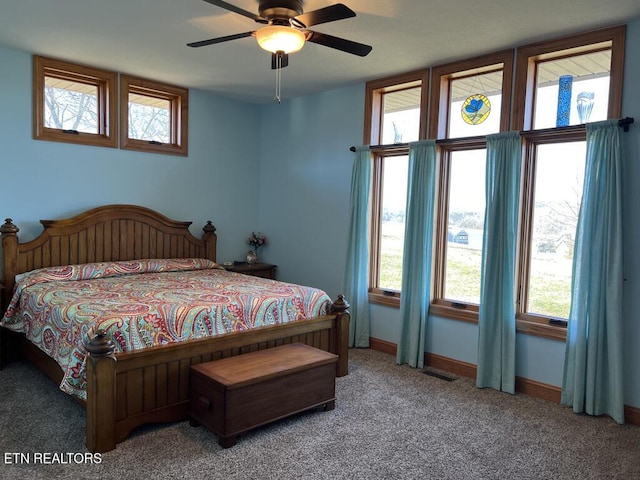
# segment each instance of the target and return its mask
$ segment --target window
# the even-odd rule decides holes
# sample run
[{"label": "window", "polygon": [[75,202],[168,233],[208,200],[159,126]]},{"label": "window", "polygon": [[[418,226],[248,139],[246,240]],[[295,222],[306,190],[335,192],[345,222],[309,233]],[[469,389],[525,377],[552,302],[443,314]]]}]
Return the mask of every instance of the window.
[{"label": "window", "polygon": [[401,155],[378,155],[376,159],[377,171],[381,173],[380,192],[381,213],[380,211],[379,264],[377,280],[377,286],[387,292],[392,291],[399,292],[401,289],[406,200],[407,191],[408,157],[405,153]]},{"label": "window", "polygon": [[518,329],[563,339],[566,332],[556,327],[565,325],[569,315],[572,279],[573,245],[582,194],[586,151],[584,123],[618,117],[620,113],[620,93],[622,89],[622,65],[625,27],[617,27],[519,48],[515,96],[517,102],[514,120],[516,127],[524,131],[525,146],[518,281],[517,312]]},{"label": "window", "polygon": [[560,339],[565,339],[571,298],[573,245],[584,180],[586,122],[620,117],[625,34],[625,26],[619,26],[539,43],[463,61],[435,67],[430,70],[429,111],[425,107],[427,71],[367,83],[365,122],[365,143],[373,144],[373,170],[370,278],[370,301],[399,306],[401,284],[407,175],[408,141],[435,137],[438,146],[439,166],[432,280],[433,296],[429,314],[474,322],[478,320],[485,199],[486,135],[517,129],[523,138],[517,268],[516,314],[518,331]]},{"label": "window", "polygon": [[528,281],[528,288],[522,302],[524,311],[552,318],[568,318],[571,295],[573,248],[583,187],[586,150],[585,141],[534,145],[535,166],[533,164],[531,183],[534,187],[532,191],[531,231],[529,240],[528,259],[529,264]]},{"label": "window", "polygon": [[168,85],[157,82],[122,75],[120,80],[121,142],[121,148],[134,150],[187,156],[188,89]]},{"label": "window", "polygon": [[116,91],[117,73],[110,72],[34,55],[33,60],[34,84],[34,139],[84,144],[96,146],[117,147],[116,120]]},{"label": "window", "polygon": [[[536,129],[583,124],[589,121],[606,120],[608,112],[608,100],[611,58],[610,41],[602,45],[602,49],[590,53],[537,62],[535,72],[536,80],[535,93],[535,103],[533,113],[533,128]],[[550,104],[557,108],[549,108]]]},{"label": "window", "polygon": [[436,245],[433,260],[435,266],[434,291],[431,312],[465,320],[476,320],[480,298],[482,249],[485,208],[485,195],[486,135],[507,130],[509,125],[510,99],[513,58],[509,50],[473,60],[435,67],[432,72],[430,137],[438,139],[440,159]]},{"label": "window", "polygon": [[443,298],[458,302],[480,304],[480,282],[485,204],[485,181],[486,149],[475,149],[473,150],[456,150],[444,153],[450,168],[448,175],[448,191],[442,193],[448,207],[448,214],[446,218],[447,228],[446,255],[444,259],[444,277]]},{"label": "window", "polygon": [[370,272],[370,301],[398,306],[401,287],[405,216],[408,173],[408,143],[423,138],[426,130],[426,111],[425,104],[428,72],[424,71],[367,84],[367,101],[366,124],[370,126],[365,133],[365,144],[373,144],[372,153],[374,162],[372,192],[372,222]]}]

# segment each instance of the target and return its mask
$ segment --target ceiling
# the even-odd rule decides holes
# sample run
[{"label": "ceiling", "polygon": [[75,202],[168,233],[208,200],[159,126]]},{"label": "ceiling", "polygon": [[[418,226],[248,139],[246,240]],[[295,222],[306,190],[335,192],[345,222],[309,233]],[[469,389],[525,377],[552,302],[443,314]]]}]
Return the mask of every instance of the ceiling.
[{"label": "ceiling", "polygon": [[[252,37],[199,48],[188,48],[187,43],[254,30],[260,26],[250,19],[199,0],[2,0],[0,20],[0,45],[52,57],[193,88],[208,90],[221,95],[261,104],[273,102],[275,93],[275,74],[270,67],[270,54],[260,49]],[[341,0],[357,13],[357,17],[312,27],[317,31],[373,46],[373,52],[363,58],[308,42],[301,51],[290,56],[289,65],[282,73],[282,98],[286,99],[471,57],[537,41],[640,19],[640,0],[616,0],[610,3],[599,0],[409,0]],[[257,14],[257,0],[226,0],[238,7]],[[330,0],[306,0],[306,12],[338,3]]]}]

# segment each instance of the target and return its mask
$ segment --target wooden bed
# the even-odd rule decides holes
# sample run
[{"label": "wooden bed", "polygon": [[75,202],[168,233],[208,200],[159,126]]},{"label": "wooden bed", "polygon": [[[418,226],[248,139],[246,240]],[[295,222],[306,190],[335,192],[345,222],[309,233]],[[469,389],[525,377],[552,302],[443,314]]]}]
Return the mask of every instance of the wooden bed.
[{"label": "wooden bed", "polygon": [[[332,306],[330,315],[247,331],[123,353],[115,353],[114,345],[100,333],[88,341],[86,420],[86,447],[93,452],[105,452],[113,449],[128,436],[133,429],[147,423],[187,420],[190,365],[290,343],[301,342],[339,355],[336,376],[346,375],[348,366],[348,305],[340,295]],[[44,230],[35,240],[24,243],[18,241],[18,227],[8,218],[0,228],[3,250],[4,306],[9,303],[17,274],[39,268],[72,264],[152,258],[179,258],[198,257],[216,261],[216,234],[211,221],[204,226],[202,238],[198,239],[189,232],[190,222],[174,221],[148,208],[131,205],[109,205],[92,209],[66,220],[41,220]],[[57,382],[61,381],[63,372],[56,362],[21,336],[21,353]],[[2,329],[3,339],[0,348],[6,349],[7,337],[18,335]]]}]

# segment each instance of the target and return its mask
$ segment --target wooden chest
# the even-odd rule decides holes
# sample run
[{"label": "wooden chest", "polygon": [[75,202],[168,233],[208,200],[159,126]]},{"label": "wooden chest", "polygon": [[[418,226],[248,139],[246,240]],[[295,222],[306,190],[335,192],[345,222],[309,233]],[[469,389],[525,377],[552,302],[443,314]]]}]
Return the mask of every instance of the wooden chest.
[{"label": "wooden chest", "polygon": [[203,424],[218,435],[219,444],[225,448],[235,445],[237,435],[250,429],[323,404],[326,411],[335,407],[335,379],[337,355],[302,344],[296,343],[258,351],[192,366],[190,382],[190,416],[192,425]]}]

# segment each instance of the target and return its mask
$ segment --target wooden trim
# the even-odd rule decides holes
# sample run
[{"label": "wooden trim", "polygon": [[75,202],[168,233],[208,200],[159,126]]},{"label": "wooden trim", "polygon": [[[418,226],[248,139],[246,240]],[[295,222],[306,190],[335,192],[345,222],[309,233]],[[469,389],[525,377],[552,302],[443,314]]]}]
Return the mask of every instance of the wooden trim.
[{"label": "wooden trim", "polygon": [[516,305],[516,315],[522,315],[528,303],[528,295],[529,289],[527,288],[530,271],[531,245],[533,222],[533,217],[535,190],[535,168],[534,163],[536,146],[533,143],[525,141],[524,154],[524,162],[522,166],[521,179],[520,212],[520,224],[519,245],[516,276],[517,280]]},{"label": "wooden trim", "polygon": [[560,403],[561,399],[561,388],[559,387],[516,376],[515,382],[516,390],[517,392],[529,395],[534,397],[539,398],[555,403]]},{"label": "wooden trim", "polygon": [[[188,156],[188,115],[189,89],[126,75],[120,75],[120,140],[121,148],[131,150],[184,156]],[[145,96],[170,101],[170,142],[162,144],[147,140],[129,138],[129,93],[134,93]]]},{"label": "wooden trim", "polygon": [[369,275],[368,284],[370,288],[377,288],[378,284],[380,261],[381,218],[382,206],[383,174],[383,157],[377,154],[373,155],[372,182],[369,206],[370,210],[369,215],[370,222],[369,253]]},{"label": "wooden trim", "polygon": [[611,60],[610,83],[609,87],[610,91],[608,118],[611,119],[620,118],[622,109],[622,96],[624,80],[624,65],[625,53],[626,25],[612,28],[611,35],[612,44]]},{"label": "wooden trim", "polygon": [[375,289],[370,289],[368,296],[368,299],[370,303],[391,307],[398,308],[400,307],[400,293],[394,294],[393,296],[385,295]]},{"label": "wooden trim", "polygon": [[516,331],[520,333],[537,336],[554,340],[562,341],[566,341],[567,333],[567,329],[560,326],[551,325],[547,323],[545,323],[540,319],[530,318],[534,316],[523,315],[524,318],[516,318]]},{"label": "wooden trim", "polygon": [[[477,366],[474,364],[431,353],[425,353],[424,364],[450,373],[468,378],[476,379]],[[555,403],[560,404],[561,400],[561,388],[556,386],[517,376],[515,384],[516,386],[516,392]],[[397,349],[397,345],[391,342],[370,337],[370,349],[391,355],[395,357]],[[640,426],[640,408],[631,406],[625,405],[624,409],[625,421],[627,423]]]},{"label": "wooden trim", "polygon": [[624,407],[624,414],[625,422],[635,425],[640,426],[640,408],[626,405]]},{"label": "wooden trim", "polygon": [[377,351],[390,355],[395,357],[397,353],[397,345],[394,343],[372,337],[369,337],[369,344],[371,349]]},{"label": "wooden trim", "polygon": [[435,218],[436,218],[434,245],[434,250],[432,255],[433,271],[433,300],[444,298],[445,268],[448,237],[447,221],[449,212],[450,170],[451,172],[450,151],[442,149],[438,149],[439,153],[439,170]]},{"label": "wooden trim", "polygon": [[[441,300],[434,300],[429,307],[429,315],[442,316],[442,317],[477,324],[478,322],[478,312],[477,308],[468,308],[462,309],[451,306],[452,302],[439,299]],[[470,307],[475,307],[474,305],[470,305]]]},{"label": "wooden trim", "polygon": [[425,359],[424,361],[425,365],[446,371],[454,374],[474,379],[476,378],[476,366],[470,363],[457,360],[432,353],[425,353]]},{"label": "wooden trim", "polygon": [[[117,73],[109,71],[71,63],[60,60],[33,55],[33,139],[113,148],[117,147],[118,138],[117,133]],[[45,78],[48,76],[90,85],[97,87],[98,103],[97,133],[75,132],[45,126]]]}]

